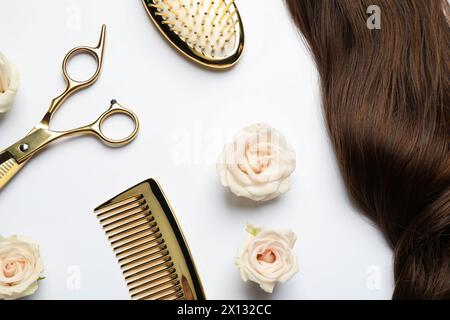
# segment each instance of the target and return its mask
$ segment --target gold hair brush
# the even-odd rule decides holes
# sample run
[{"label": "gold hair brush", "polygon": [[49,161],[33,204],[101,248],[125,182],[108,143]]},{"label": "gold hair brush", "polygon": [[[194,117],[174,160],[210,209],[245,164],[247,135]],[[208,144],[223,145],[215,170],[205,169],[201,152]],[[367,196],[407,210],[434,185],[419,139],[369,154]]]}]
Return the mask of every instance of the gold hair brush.
[{"label": "gold hair brush", "polygon": [[216,69],[222,69],[231,67],[238,62],[244,48],[244,30],[240,15],[234,0],[142,0],[147,12],[157,27],[170,43],[186,56],[204,66]]},{"label": "gold hair brush", "polygon": [[189,250],[175,216],[166,199],[163,192],[155,180],[151,179],[137,185],[105,203],[96,209],[95,212],[113,248],[126,281],[132,299],[137,300],[204,300],[205,296],[198,274]]}]

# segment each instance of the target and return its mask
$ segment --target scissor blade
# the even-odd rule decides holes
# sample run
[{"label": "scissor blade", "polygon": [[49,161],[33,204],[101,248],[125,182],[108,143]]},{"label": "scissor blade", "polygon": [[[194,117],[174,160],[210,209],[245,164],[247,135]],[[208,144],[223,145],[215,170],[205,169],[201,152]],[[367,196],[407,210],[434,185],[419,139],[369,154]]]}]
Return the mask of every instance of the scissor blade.
[{"label": "scissor blade", "polygon": [[18,173],[24,164],[18,164],[16,160],[7,152],[4,152],[0,154],[0,190]]}]

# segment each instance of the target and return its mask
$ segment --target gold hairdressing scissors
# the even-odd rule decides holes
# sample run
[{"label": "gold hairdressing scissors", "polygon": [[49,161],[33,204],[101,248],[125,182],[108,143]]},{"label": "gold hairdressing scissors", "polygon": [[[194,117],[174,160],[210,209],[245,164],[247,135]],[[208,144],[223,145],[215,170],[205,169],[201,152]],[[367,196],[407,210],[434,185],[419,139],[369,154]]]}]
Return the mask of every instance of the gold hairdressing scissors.
[{"label": "gold hairdressing scissors", "polygon": [[[105,145],[113,147],[121,147],[131,142],[137,135],[139,128],[139,121],[136,115],[131,111],[118,104],[115,100],[111,101],[110,107],[94,122],[88,125],[75,129],[64,131],[55,131],[50,129],[50,123],[53,116],[69,96],[80,90],[88,87],[95,83],[99,76],[102,66],[106,32],[106,26],[103,24],[99,42],[97,47],[80,46],[69,51],[65,57],[62,64],[62,70],[67,86],[64,92],[60,95],[53,99],[47,112],[39,124],[34,127],[27,136],[8,148],[0,152],[0,190],[4,187],[30,159],[34,155],[52,142],[61,138],[70,136],[87,135],[93,135],[100,139]],[[116,114],[121,114],[129,117],[134,123],[134,130],[128,137],[118,140],[111,139],[104,135],[102,131],[102,126],[106,119]],[[72,79],[68,72],[67,66],[70,59],[77,55],[84,53],[90,54],[95,60],[97,64],[97,69],[91,78],[84,81],[80,81]]]}]

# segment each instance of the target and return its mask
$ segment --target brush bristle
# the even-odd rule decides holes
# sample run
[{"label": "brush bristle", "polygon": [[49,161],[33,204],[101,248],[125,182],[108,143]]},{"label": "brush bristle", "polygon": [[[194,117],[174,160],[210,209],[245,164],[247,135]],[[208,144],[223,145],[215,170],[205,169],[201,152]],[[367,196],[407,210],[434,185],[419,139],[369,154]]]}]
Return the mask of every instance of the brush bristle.
[{"label": "brush bristle", "polygon": [[232,55],[236,50],[240,25],[237,10],[233,0],[153,0],[152,6],[158,10],[157,15],[161,17],[164,24],[168,25],[172,32],[176,33],[192,50],[204,56],[216,59],[223,59]]}]

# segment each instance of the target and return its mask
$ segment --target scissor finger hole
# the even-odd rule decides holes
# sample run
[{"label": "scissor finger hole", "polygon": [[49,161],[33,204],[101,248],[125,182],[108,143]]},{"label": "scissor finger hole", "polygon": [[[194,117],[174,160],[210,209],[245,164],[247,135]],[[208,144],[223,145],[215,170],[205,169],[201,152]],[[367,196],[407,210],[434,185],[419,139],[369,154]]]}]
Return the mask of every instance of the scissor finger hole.
[{"label": "scissor finger hole", "polygon": [[131,116],[125,113],[115,113],[105,118],[100,124],[100,130],[104,136],[110,140],[117,141],[124,140],[130,137],[136,129],[136,124]]},{"label": "scissor finger hole", "polygon": [[89,80],[94,77],[97,71],[98,67],[98,63],[96,57],[92,54],[87,51],[85,52],[76,52],[69,57],[67,61],[66,67],[66,71],[67,75],[71,80],[79,82],[85,82]]}]

